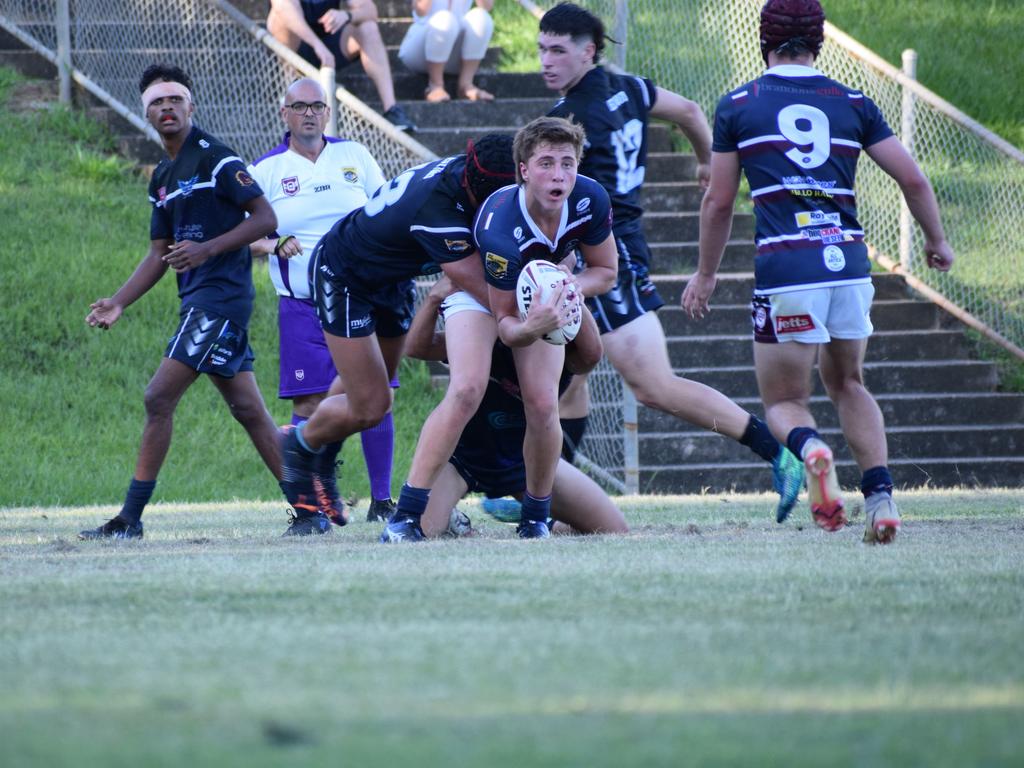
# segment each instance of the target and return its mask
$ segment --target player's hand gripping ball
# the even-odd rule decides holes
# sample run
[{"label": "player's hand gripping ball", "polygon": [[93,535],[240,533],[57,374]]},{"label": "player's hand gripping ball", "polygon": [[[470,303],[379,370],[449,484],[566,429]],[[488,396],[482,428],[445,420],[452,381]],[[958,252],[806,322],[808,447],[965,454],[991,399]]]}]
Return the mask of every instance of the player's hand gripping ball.
[{"label": "player's hand gripping ball", "polygon": [[[524,320],[533,302],[544,302],[551,294],[559,291],[566,278],[566,274],[552,263],[544,260],[535,260],[526,264],[520,273],[517,284],[516,295],[520,317]],[[543,340],[554,345],[563,345],[573,340],[580,329],[582,318],[581,298],[574,292],[570,292],[564,300],[563,307],[571,308],[569,321],[560,328],[542,335]]]}]

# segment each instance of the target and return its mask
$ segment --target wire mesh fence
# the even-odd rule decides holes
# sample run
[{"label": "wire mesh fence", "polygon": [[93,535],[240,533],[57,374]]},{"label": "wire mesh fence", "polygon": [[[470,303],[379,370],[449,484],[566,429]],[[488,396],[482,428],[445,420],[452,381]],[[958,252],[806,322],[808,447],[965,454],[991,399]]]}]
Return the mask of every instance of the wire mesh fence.
[{"label": "wire mesh fence", "polygon": [[[193,79],[197,123],[233,148],[249,162],[279,143],[284,129],[278,113],[281,95],[288,84],[301,75],[316,75],[316,70],[296,57],[285,60],[257,39],[254,31],[226,12],[224,4],[207,0],[70,0],[70,63],[127,108],[141,115],[137,85],[141,72],[151,63],[164,62],[181,66]],[[408,141],[396,140],[390,128],[379,125],[375,118],[343,104],[338,111],[338,134],[364,143],[379,162],[386,176],[392,176],[432,155]],[[0,0],[0,16],[49,51],[57,51],[56,13],[58,0]]]}]

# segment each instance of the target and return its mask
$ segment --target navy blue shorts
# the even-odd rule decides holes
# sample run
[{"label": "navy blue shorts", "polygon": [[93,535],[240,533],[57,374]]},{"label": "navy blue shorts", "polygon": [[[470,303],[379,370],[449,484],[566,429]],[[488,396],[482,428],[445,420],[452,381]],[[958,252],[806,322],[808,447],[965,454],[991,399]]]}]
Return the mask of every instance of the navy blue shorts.
[{"label": "navy blue shorts", "polygon": [[349,338],[367,337],[375,333],[380,337],[393,338],[405,335],[411,326],[416,296],[415,283],[410,279],[374,290],[369,290],[349,283],[335,273],[322,257],[323,240],[315,248],[310,260],[309,275],[313,298],[321,325],[324,331],[338,337]]},{"label": "navy blue shorts", "polygon": [[642,316],[647,312],[659,309],[665,305],[649,275],[650,249],[641,231],[614,238],[619,255],[619,268],[617,282],[614,288],[601,296],[588,298],[586,302],[597,323],[601,334],[608,333]]},{"label": "navy blue shorts", "polygon": [[183,308],[179,326],[169,342],[164,356],[178,361],[201,373],[231,378],[240,372],[252,371],[255,356],[248,343],[247,329],[223,317],[197,307]]},{"label": "navy blue shorts", "polygon": [[[350,59],[341,49],[341,40],[345,27],[330,34],[326,33],[319,20],[328,10],[348,10],[341,7],[341,0],[302,0],[301,4],[304,18],[308,25],[335,57],[335,69],[340,70],[355,61],[356,57]],[[320,68],[320,62],[312,47],[304,42],[300,42],[297,53],[315,67]]]},{"label": "navy blue shorts", "polygon": [[495,469],[482,462],[472,461],[470,456],[460,455],[458,451],[448,460],[467,484],[469,492],[483,493],[491,498],[500,498],[506,496],[515,496],[526,491],[526,476],[525,463],[502,469]]}]

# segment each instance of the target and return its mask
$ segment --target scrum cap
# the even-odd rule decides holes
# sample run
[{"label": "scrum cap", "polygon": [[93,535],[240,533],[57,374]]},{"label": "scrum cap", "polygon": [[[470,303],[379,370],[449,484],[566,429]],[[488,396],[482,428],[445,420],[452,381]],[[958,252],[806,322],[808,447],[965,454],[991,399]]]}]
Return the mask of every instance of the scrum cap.
[{"label": "scrum cap", "polygon": [[767,0],[762,9],[760,19],[760,41],[762,56],[767,64],[768,53],[777,50],[789,42],[798,42],[816,57],[819,53],[824,40],[824,27],[825,15],[819,0]]},{"label": "scrum cap", "polygon": [[487,197],[498,189],[515,182],[515,170],[512,150],[513,138],[509,135],[492,133],[484,136],[475,142],[471,140],[467,143],[467,158],[464,179],[464,185],[473,195],[478,205],[482,204]]}]

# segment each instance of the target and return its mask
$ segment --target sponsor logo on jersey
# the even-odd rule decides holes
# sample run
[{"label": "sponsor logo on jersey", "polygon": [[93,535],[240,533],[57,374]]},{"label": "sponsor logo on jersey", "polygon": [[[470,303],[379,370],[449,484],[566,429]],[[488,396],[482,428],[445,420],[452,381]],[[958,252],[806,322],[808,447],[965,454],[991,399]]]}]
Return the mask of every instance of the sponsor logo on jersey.
[{"label": "sponsor logo on jersey", "polygon": [[303,381],[305,377],[304,369],[296,369],[294,372],[294,376],[297,381]]},{"label": "sponsor logo on jersey", "polygon": [[297,176],[294,176],[282,179],[282,189],[285,194],[289,196],[295,196],[300,190],[300,183]]},{"label": "sponsor logo on jersey", "polygon": [[829,228],[823,228],[817,232],[819,238],[824,244],[829,244],[841,242],[845,240],[845,235],[842,229],[838,227],[831,227]]},{"label": "sponsor logo on jersey", "polygon": [[823,261],[825,266],[829,271],[836,272],[840,272],[845,268],[846,264],[845,256],[842,249],[834,245],[828,245],[823,251]]},{"label": "sponsor logo on jersey", "polygon": [[615,94],[606,100],[606,107],[611,112],[615,111],[629,100],[624,91],[620,91]]},{"label": "sponsor logo on jersey", "polygon": [[508,259],[491,252],[487,252],[485,259],[485,266],[488,273],[494,278],[499,279],[506,277],[508,272]]},{"label": "sponsor logo on jersey", "polygon": [[517,241],[521,241],[523,238],[523,230],[521,226],[516,226],[513,232],[514,237]]},{"label": "sponsor logo on jersey", "polygon": [[445,242],[446,246],[450,252],[457,253],[461,253],[468,250],[473,246],[466,240],[453,240],[445,238]]},{"label": "sponsor logo on jersey", "polygon": [[210,146],[209,142],[208,142],[204,139],[200,139],[198,142],[199,146],[204,149],[208,149]]},{"label": "sponsor logo on jersey", "polygon": [[180,242],[186,240],[190,240],[200,242],[204,240],[205,234],[202,224],[186,224],[178,227],[175,231],[175,241]]},{"label": "sponsor logo on jersey", "polygon": [[581,214],[589,209],[591,202],[591,198],[587,197],[584,197],[577,203],[576,208],[577,213],[581,213]]},{"label": "sponsor logo on jersey", "polygon": [[330,184],[325,184],[321,185],[314,185],[314,193],[318,193],[328,191],[330,191],[331,187]]},{"label": "sponsor logo on jersey", "polygon": [[802,211],[795,214],[796,225],[801,228],[828,225],[832,225],[837,227],[841,226],[841,215],[838,213],[828,213],[816,210],[810,211]]},{"label": "sponsor logo on jersey", "polygon": [[811,330],[815,328],[814,322],[810,315],[805,315],[781,316],[776,317],[776,334],[791,333],[797,333]]},{"label": "sponsor logo on jersey", "polygon": [[240,186],[247,187],[255,184],[255,180],[244,170],[238,170],[235,175],[235,179]]},{"label": "sponsor logo on jersey", "polygon": [[177,183],[183,197],[188,197],[192,193],[194,185],[198,182],[198,175],[195,175],[187,180],[178,180]]},{"label": "sponsor logo on jersey", "polygon": [[343,175],[344,180],[348,183],[358,183],[359,179],[358,174],[356,169],[352,167],[346,167],[342,169]]}]

